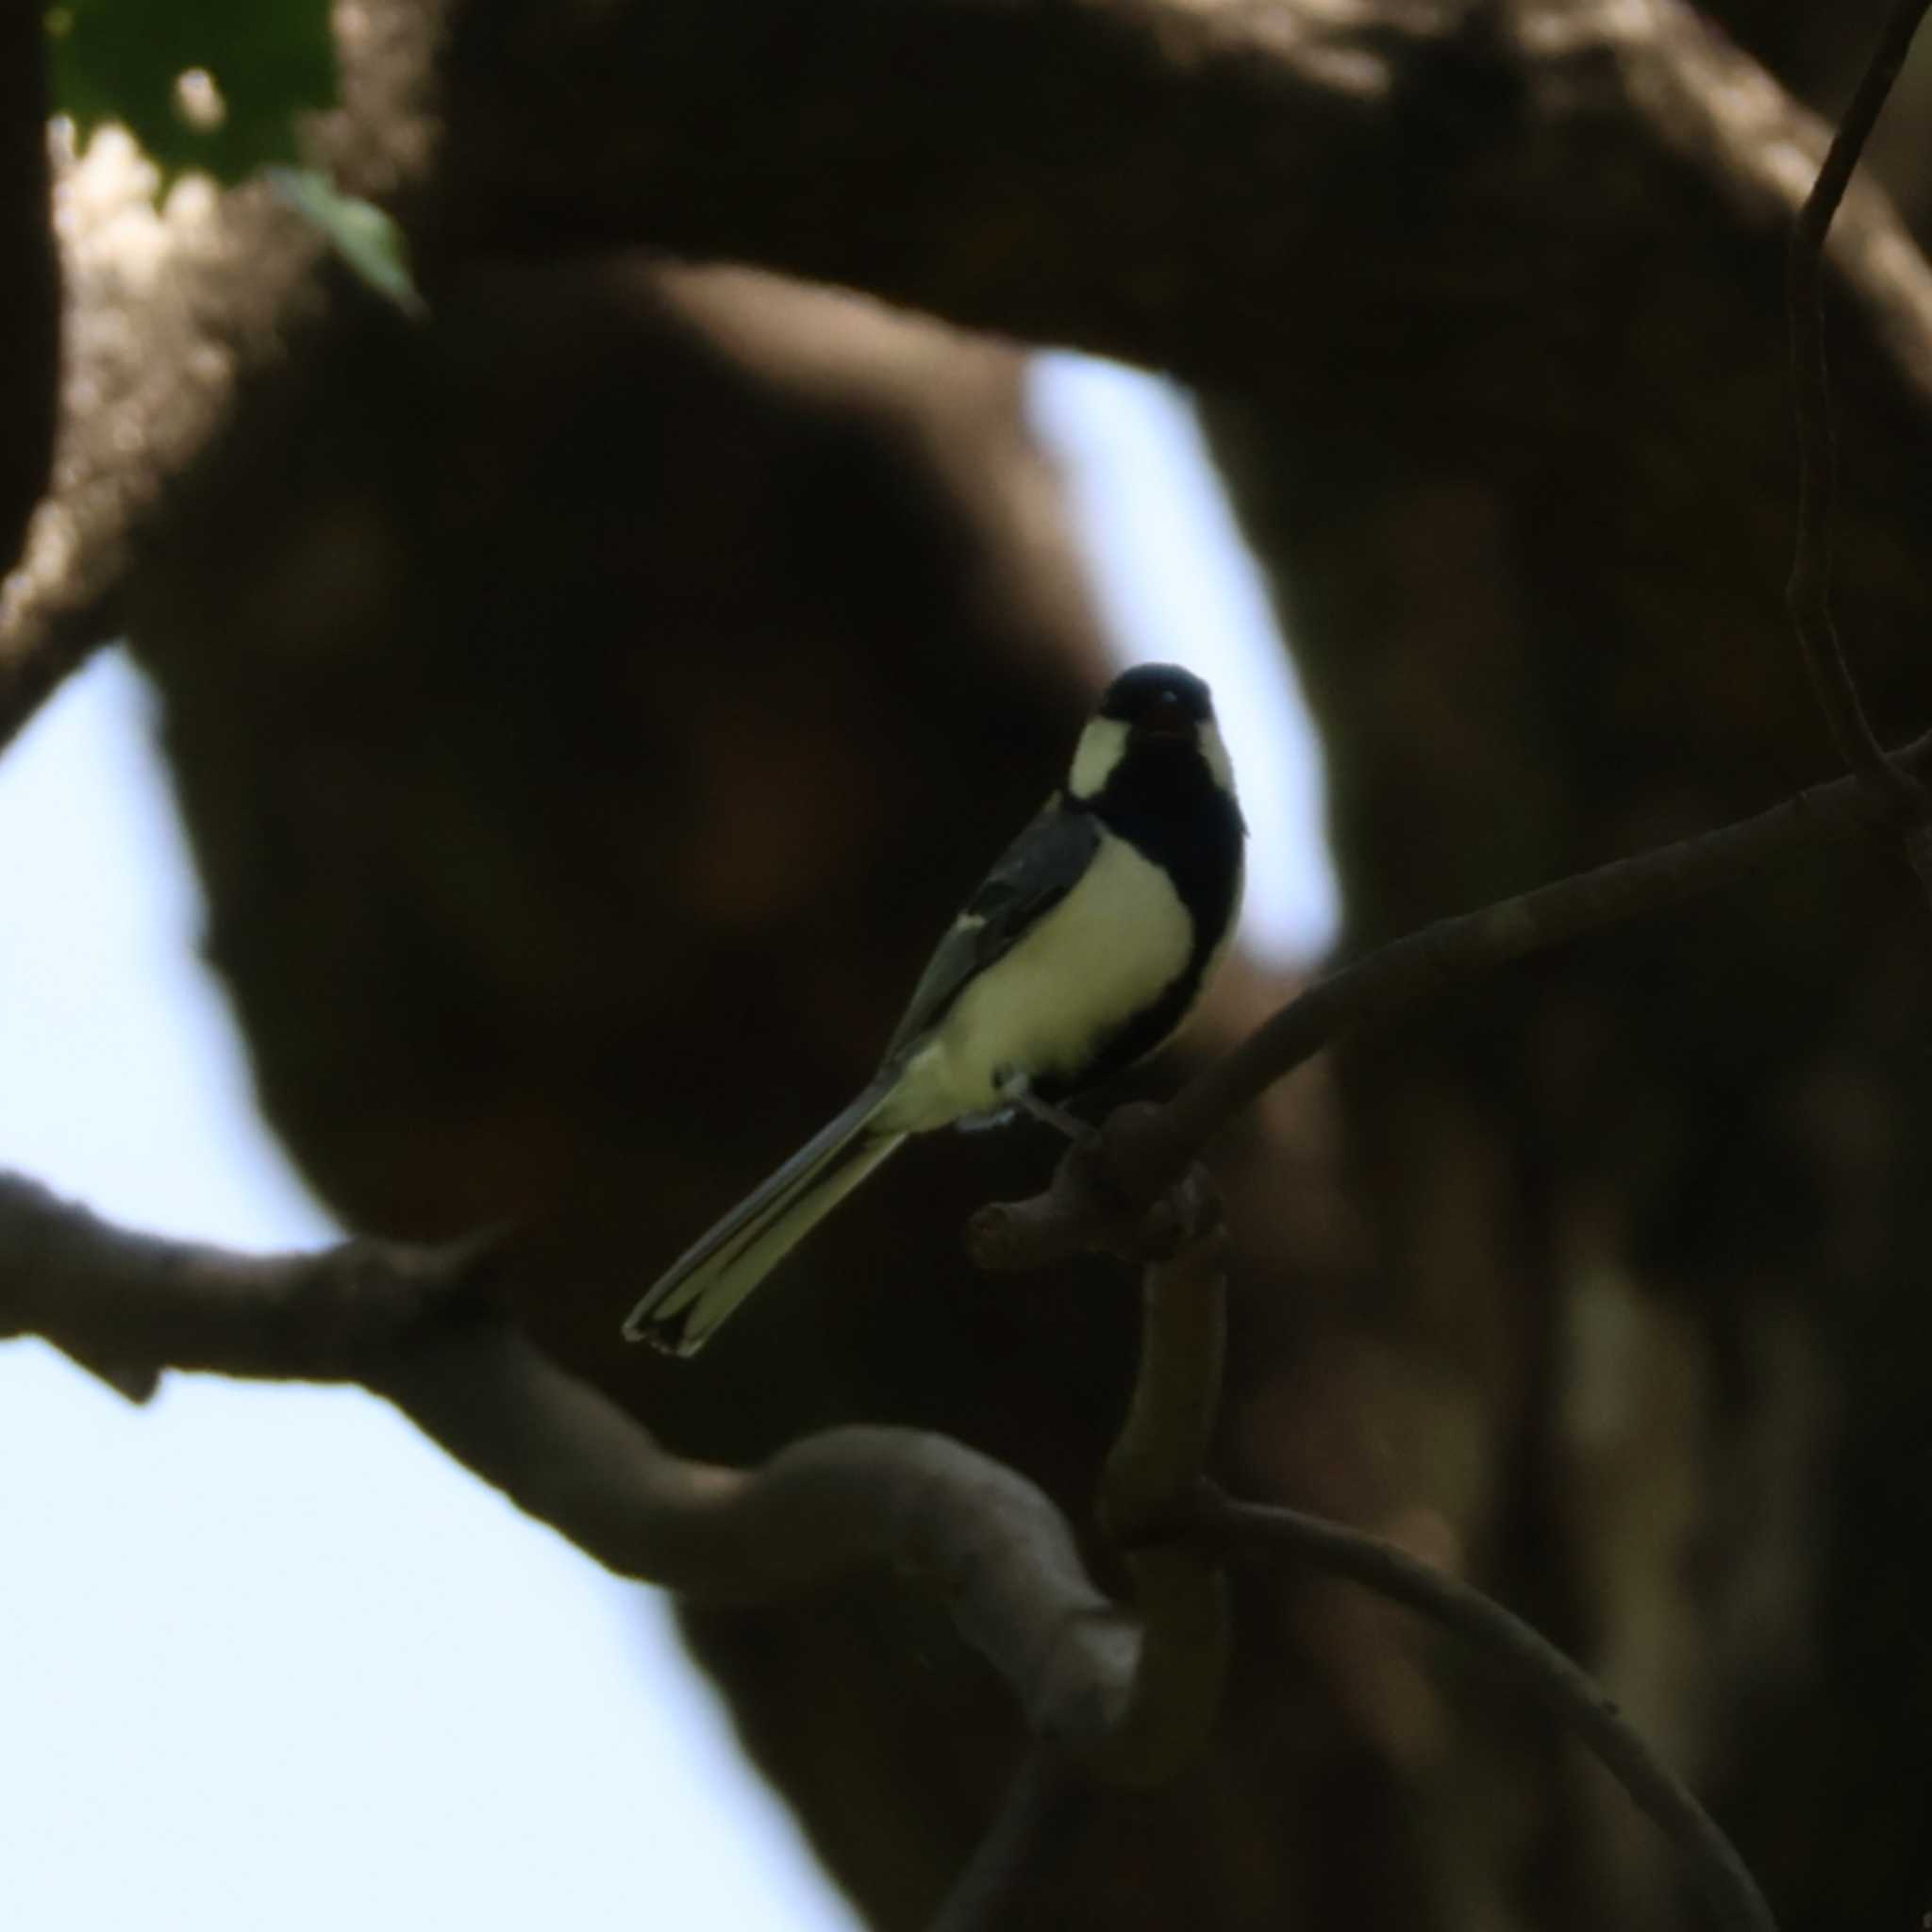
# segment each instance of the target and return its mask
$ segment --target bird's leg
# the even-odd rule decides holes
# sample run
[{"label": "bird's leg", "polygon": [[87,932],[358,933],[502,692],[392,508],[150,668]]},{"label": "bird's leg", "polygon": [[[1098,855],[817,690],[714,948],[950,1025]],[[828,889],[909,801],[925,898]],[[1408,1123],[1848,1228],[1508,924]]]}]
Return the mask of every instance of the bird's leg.
[{"label": "bird's leg", "polygon": [[1094,1140],[1096,1130],[1072,1113],[1034,1093],[1026,1074],[1014,1073],[1002,1077],[997,1083],[1001,1100],[1053,1128],[1076,1144],[1084,1144]]}]

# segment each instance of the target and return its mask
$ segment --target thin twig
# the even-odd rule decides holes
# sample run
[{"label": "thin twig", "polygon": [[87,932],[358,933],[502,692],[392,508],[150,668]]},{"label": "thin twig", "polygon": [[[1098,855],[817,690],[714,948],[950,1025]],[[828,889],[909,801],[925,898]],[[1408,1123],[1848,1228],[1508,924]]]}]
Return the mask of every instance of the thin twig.
[{"label": "thin twig", "polygon": [[940,1907],[927,1932],[999,1932],[1010,1923],[1011,1907],[1040,1877],[1047,1859],[1060,1849],[1094,1791],[1092,1786],[1065,1756],[1040,1745],[1029,1754],[1008,1787],[991,1826]]},{"label": "thin twig", "polygon": [[1932,807],[1922,785],[1888,756],[1870,724],[1845,657],[1831,608],[1831,523],[1836,489],[1836,458],[1821,289],[1823,257],[1827,235],[1864,147],[1931,0],[1898,0],[1793,228],[1786,264],[1793,406],[1799,456],[1798,528],[1786,596],[1810,678],[1838,751],[1881,809],[1901,819],[1924,819]]},{"label": "thin twig", "polygon": [[[1237,1049],[1191,1081],[1172,1105],[1166,1127],[1177,1148],[1198,1149],[1232,1115],[1338,1037],[1390,1021],[1427,999],[1471,986],[1523,958],[1670,908],[1797,857],[1825,839],[1871,829],[1875,808],[1854,779],[1807,790],[1757,816],[1579,874],[1466,914],[1437,922],[1337,971],[1282,1009]],[[1902,754],[1913,765],[1932,757],[1932,732]]]},{"label": "thin twig", "polygon": [[1774,1919],[1755,1880],[1733,1845],[1686,1786],[1666,1767],[1590,1676],[1522,1620],[1476,1590],[1365,1533],[1287,1509],[1209,1495],[1202,1498],[1183,1533],[1186,1541],[1230,1558],[1269,1551],[1358,1583],[1450,1630],[1492,1660],[1585,1745],[1680,1853],[1723,1932],[1775,1932]]}]

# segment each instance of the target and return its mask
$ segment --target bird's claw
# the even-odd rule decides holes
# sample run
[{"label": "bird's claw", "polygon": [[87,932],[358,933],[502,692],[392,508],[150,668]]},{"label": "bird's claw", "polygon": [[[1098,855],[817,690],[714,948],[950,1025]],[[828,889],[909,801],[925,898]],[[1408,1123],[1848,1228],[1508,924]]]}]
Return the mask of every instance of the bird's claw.
[{"label": "bird's claw", "polygon": [[1075,1145],[1090,1146],[1097,1140],[1097,1129],[1064,1108],[1039,1096],[1023,1074],[1002,1082],[1000,1090],[1003,1101],[1059,1133]]}]

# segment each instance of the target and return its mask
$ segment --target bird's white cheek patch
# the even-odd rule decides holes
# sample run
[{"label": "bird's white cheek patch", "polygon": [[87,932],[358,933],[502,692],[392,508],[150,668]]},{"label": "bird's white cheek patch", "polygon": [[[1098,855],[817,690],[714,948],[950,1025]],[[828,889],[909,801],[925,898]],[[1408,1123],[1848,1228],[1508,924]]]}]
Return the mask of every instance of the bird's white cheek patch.
[{"label": "bird's white cheek patch", "polygon": [[906,1111],[926,1126],[998,1107],[997,1078],[1008,1071],[1038,1075],[1077,1070],[1108,1034],[1150,1005],[1188,968],[1192,924],[1166,874],[1111,833],[1104,834],[1092,862],[1074,891],[1008,954],[966,990],[928,1046],[916,1058],[902,1093]]},{"label": "bird's white cheek patch", "polygon": [[1120,721],[1096,716],[1083,729],[1069,774],[1068,791],[1074,798],[1085,800],[1098,795],[1125,753],[1129,727]]}]

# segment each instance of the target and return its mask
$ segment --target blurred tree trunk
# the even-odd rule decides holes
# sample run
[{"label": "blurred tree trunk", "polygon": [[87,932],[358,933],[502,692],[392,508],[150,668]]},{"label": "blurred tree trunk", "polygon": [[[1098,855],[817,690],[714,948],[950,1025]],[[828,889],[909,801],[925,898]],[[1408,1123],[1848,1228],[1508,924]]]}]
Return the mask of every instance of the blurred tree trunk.
[{"label": "blurred tree trunk", "polygon": [[46,487],[51,464],[58,389],[59,277],[51,214],[47,142],[48,100],[41,10],[32,5],[0,8],[0,285],[8,291],[0,311],[0,579],[19,557],[28,517]]},{"label": "blurred tree trunk", "polygon": [[[1103,660],[1047,471],[1023,431],[1017,352],[804,285],[593,250],[570,266],[479,260],[445,231],[431,324],[418,331],[355,296],[249,404],[127,593],[212,906],[209,952],[236,996],[268,1113],[324,1197],[356,1225],[426,1236],[516,1219],[532,1326],[691,1449],[742,1457],[833,1418],[929,1423],[1015,1460],[1079,1509],[1119,1411],[1132,1331],[1129,1284],[1097,1265],[1022,1283],[975,1278],[958,1254],[965,1212],[1040,1179],[1057,1151],[1030,1130],[922,1144],[839,1217],[700,1365],[664,1365],[621,1350],[616,1320],[654,1269],[862,1080],[923,955],[959,894],[1056,776]],[[1880,856],[1843,853],[1713,906],[1530,966],[1277,1093],[1223,1151],[1241,1266],[1225,1457],[1235,1483],[1376,1527],[1485,1579],[1598,1668],[1640,1724],[1716,1798],[1792,1927],[1907,1924],[1932,1887],[1927,1681],[1916,1656],[1927,1572],[1922,1382],[1927,917]],[[1778,227],[1764,198],[1728,191],[1691,139],[1638,151],[1474,15],[1364,114],[1367,166],[1308,187],[1307,291],[1280,313],[1238,308],[1175,360],[1221,378],[1210,421],[1283,605],[1327,743],[1352,946],[1760,804],[1830,768],[1776,597],[1790,547]],[[1246,1585],[1239,1674],[1214,1755],[1172,1790],[1103,1803],[1025,1913],[1031,1926],[1609,1924],[1667,1918],[1676,1882],[1643,1832],[1533,1724],[1388,1612],[1336,1589]],[[754,1752],[874,1924],[918,1924],[974,1840],[1020,1740],[1002,1694],[935,1622],[859,1591],[837,1603],[688,1617]],[[1841,613],[1878,717],[1900,731],[1931,719],[1922,509],[1932,402],[1869,311],[1837,334],[1846,423]],[[1107,290],[1046,253],[1008,319],[1079,330]],[[515,10],[481,9],[463,56],[524,81]],[[1012,238],[964,221],[936,277],[950,291]],[[1223,1040],[1283,991],[1238,973],[1206,1031]],[[1191,340],[1178,283],[1146,284],[1149,341]],[[1228,369],[1280,326],[1279,363],[1234,387]],[[914,282],[917,249],[875,277]]]}]

